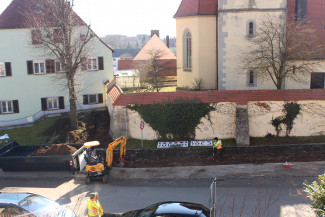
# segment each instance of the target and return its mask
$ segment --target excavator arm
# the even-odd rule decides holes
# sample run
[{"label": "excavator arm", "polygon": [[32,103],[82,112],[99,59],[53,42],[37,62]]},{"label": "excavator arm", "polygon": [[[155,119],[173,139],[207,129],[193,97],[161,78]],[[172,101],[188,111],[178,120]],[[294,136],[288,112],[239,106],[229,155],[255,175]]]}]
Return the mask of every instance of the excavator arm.
[{"label": "excavator arm", "polygon": [[126,138],[123,136],[120,137],[116,139],[116,140],[109,144],[107,149],[106,158],[107,166],[110,167],[112,166],[113,158],[113,150],[116,146],[120,145],[120,157],[123,161],[126,153]]}]

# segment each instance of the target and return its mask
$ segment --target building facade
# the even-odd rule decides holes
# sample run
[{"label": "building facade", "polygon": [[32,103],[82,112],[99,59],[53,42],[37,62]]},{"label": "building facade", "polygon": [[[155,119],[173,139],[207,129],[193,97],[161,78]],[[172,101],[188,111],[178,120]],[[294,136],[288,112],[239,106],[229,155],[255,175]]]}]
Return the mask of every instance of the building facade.
[{"label": "building facade", "polygon": [[[55,56],[50,54],[39,48],[35,39],[35,33],[36,29],[23,23],[22,10],[25,6],[30,4],[30,0],[14,0],[0,16],[0,89],[1,93],[0,98],[0,127],[21,125],[35,122],[44,115],[51,115],[69,112],[70,108],[69,103],[69,96],[65,74],[61,69],[60,63]],[[106,45],[96,36],[90,42],[92,48],[85,63],[76,77],[77,106],[78,110],[88,110],[98,108],[104,108],[106,103],[105,90],[105,86],[106,82],[113,79],[112,54],[112,49]],[[76,31],[83,31],[83,26],[79,26]],[[82,40],[80,37],[74,40]]]},{"label": "building facade", "polygon": [[[243,0],[239,1],[231,0],[183,0],[180,5],[175,15],[177,34],[177,63],[178,87],[187,88],[191,88],[200,81],[203,89],[236,90],[277,89],[270,79],[265,79],[261,80],[254,71],[246,71],[242,69],[242,52],[249,49],[251,45],[250,41],[256,36],[256,32],[259,31],[258,26],[268,15],[276,19],[285,19],[290,16],[302,17],[310,21],[320,36],[320,43],[325,45],[325,30],[324,32],[325,16],[320,12],[325,10],[321,0],[310,1],[302,0],[276,0],[272,1],[260,0]],[[304,83],[298,83],[288,79],[283,82],[283,88],[288,89],[308,89],[314,87],[311,85],[313,76],[319,79],[324,79],[323,73],[325,72],[325,56],[316,56],[307,61],[317,61],[319,64],[314,69],[313,73],[307,75]],[[320,86],[324,89],[324,81]]]}]

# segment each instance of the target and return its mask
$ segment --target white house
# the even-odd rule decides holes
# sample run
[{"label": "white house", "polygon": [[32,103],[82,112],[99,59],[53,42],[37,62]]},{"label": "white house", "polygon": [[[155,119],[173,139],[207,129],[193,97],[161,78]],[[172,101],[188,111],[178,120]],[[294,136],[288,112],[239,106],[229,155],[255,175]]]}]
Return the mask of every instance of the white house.
[{"label": "white house", "polygon": [[[46,5],[37,3],[33,0],[13,0],[12,2],[0,16],[0,93],[0,127],[20,125],[34,122],[42,116],[55,114],[69,112],[69,95],[66,86],[66,80],[59,78],[64,78],[59,61],[52,55],[44,55],[44,52],[37,48],[37,37],[40,32],[27,22],[23,14],[27,8],[32,8],[34,13],[40,13],[46,9]],[[91,44],[92,48],[89,54],[86,65],[80,71],[76,78],[77,82],[76,90],[77,94],[77,107],[79,111],[100,108],[104,108],[106,104],[105,86],[108,81],[113,79],[112,54],[112,49],[104,43],[97,36],[92,39]],[[75,40],[82,40],[82,34],[77,34],[78,38]],[[84,23],[78,16],[80,23]],[[81,24],[79,30],[83,29]]]}]

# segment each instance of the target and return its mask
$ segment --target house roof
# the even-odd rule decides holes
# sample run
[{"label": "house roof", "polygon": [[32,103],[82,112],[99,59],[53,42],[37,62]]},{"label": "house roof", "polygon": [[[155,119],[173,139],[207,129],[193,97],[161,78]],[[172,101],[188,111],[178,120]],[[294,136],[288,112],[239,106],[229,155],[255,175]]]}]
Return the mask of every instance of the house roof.
[{"label": "house roof", "polygon": [[[43,10],[46,8],[42,8],[42,0],[13,0],[11,3],[4,11],[0,16],[0,29],[8,29],[27,28],[31,28],[35,26],[34,23],[30,22],[26,17],[26,16],[33,15],[33,17],[41,17],[43,13],[41,13],[37,12],[37,8],[39,7]],[[72,16],[74,17],[75,25],[86,25],[83,21],[77,14],[73,12]],[[53,22],[52,26],[56,26],[55,22],[54,24]],[[49,19],[51,19],[50,16]]]},{"label": "house roof", "polygon": [[160,59],[176,59],[176,57],[175,55],[165,44],[155,33],[140,51],[134,58],[134,60],[147,60],[152,58],[153,57],[149,53],[153,50],[157,51],[161,51],[161,55],[162,54],[159,58]]},{"label": "house roof", "polygon": [[249,102],[260,101],[297,101],[320,100],[325,100],[325,91],[321,89],[315,90],[310,90],[306,89],[302,90],[228,90],[194,91],[175,92],[145,93],[128,93],[126,94],[121,91],[119,92],[115,89],[111,89],[109,92],[109,96],[114,96],[114,98],[111,98],[114,106],[125,106],[133,104],[150,104],[167,102],[169,100],[173,101],[173,100],[178,98],[187,99],[191,99],[196,98],[200,100],[204,103],[234,102],[240,105],[245,105]]},{"label": "house roof", "polygon": [[182,0],[182,1],[175,15],[174,14],[174,18],[187,16],[200,15],[213,15],[217,14],[218,8],[218,0]]},{"label": "house roof", "polygon": [[[40,5],[42,10],[46,10],[41,2],[44,0],[13,0],[0,16],[0,29],[13,29],[28,28],[32,28],[36,25],[26,19],[27,14],[32,15],[37,18],[42,18],[43,13],[38,13],[37,9]],[[76,26],[83,25],[87,25],[73,10],[72,14],[75,27]],[[112,48],[106,44],[95,34],[95,35],[106,47],[110,49],[114,52]],[[52,23],[50,27],[54,27],[58,25],[56,23]],[[47,20],[51,20],[51,17],[47,17]],[[46,13],[47,16],[50,13]]]},{"label": "house roof", "polygon": [[140,49],[113,49],[115,50],[115,54],[114,52],[113,57],[120,57],[126,55],[134,57],[139,53]]}]

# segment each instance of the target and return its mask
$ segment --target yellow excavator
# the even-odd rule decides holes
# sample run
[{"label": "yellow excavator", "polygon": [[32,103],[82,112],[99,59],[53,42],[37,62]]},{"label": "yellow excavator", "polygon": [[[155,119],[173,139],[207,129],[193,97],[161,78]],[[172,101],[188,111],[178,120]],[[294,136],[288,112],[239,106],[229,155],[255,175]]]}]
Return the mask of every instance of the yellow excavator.
[{"label": "yellow excavator", "polygon": [[88,142],[84,143],[84,147],[86,148],[85,161],[86,159],[86,172],[87,174],[86,178],[85,183],[88,184],[90,183],[92,179],[102,179],[103,182],[106,183],[108,182],[109,174],[113,161],[113,150],[116,146],[120,145],[120,160],[123,164],[125,162],[126,146],[126,139],[123,135],[108,145],[108,147],[106,151],[106,157],[105,161],[100,157],[95,154],[95,147],[100,145],[101,144],[97,141]]}]

